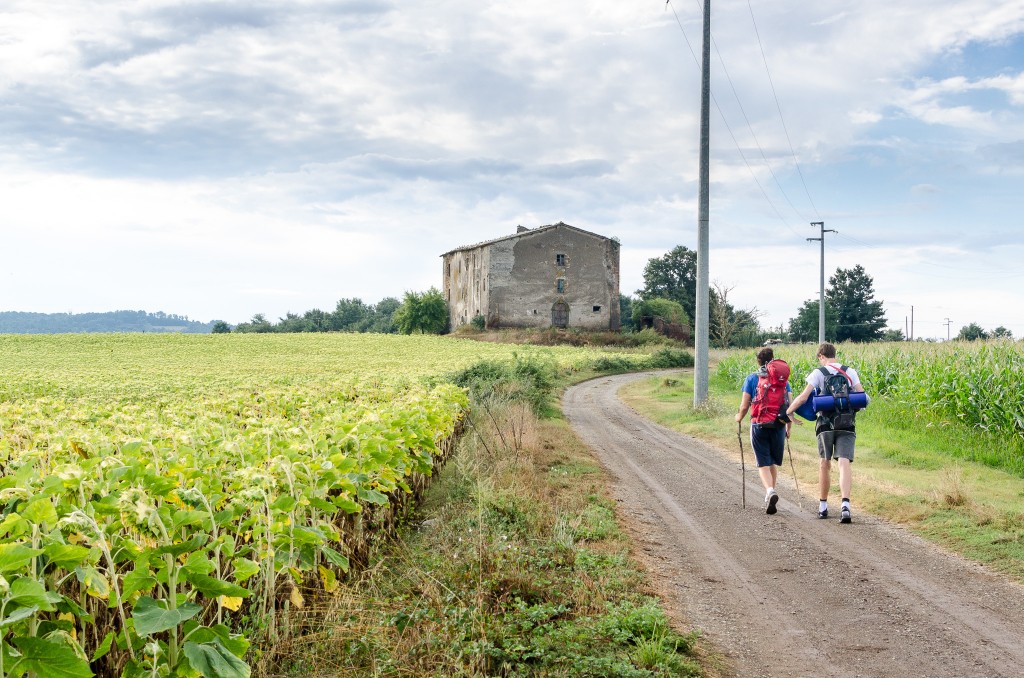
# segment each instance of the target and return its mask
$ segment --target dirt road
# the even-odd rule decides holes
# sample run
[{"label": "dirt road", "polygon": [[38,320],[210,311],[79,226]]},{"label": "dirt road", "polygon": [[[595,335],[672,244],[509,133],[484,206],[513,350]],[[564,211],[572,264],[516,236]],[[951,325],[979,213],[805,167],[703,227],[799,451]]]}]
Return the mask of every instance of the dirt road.
[{"label": "dirt road", "polygon": [[786,472],[777,515],[767,516],[747,440],[747,508],[741,509],[741,468],[721,450],[643,419],[616,397],[619,386],[646,375],[624,375],[587,381],[570,389],[563,398],[564,411],[575,431],[594,451],[615,479],[615,496],[626,518],[638,528],[634,537],[644,552],[670,608],[703,633],[724,654],[736,676],[1007,677],[1024,675],[1024,589],[881,521],[855,511],[853,524],[843,525],[835,518],[817,520],[815,501],[804,498],[802,511]]}]

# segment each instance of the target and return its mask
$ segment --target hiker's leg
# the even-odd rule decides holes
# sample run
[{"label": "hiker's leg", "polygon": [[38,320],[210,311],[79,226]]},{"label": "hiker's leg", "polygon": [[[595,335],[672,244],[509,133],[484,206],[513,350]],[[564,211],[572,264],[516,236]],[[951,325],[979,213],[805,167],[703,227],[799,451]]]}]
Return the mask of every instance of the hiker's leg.
[{"label": "hiker's leg", "polygon": [[830,472],[831,468],[830,464],[830,460],[823,458],[819,460],[819,498],[823,500],[827,499],[829,494],[831,482]]},{"label": "hiker's leg", "polygon": [[839,484],[842,498],[849,498],[852,486],[852,463],[854,455],[854,450],[856,435],[854,432],[841,432],[836,434],[834,445],[834,457],[838,459],[839,475]]},{"label": "hiker's leg", "polygon": [[771,470],[773,462],[772,455],[773,440],[775,433],[774,429],[768,428],[754,423],[751,427],[751,442],[754,453],[759,475],[764,488],[768,490],[775,487],[774,479]]},{"label": "hiker's leg", "polygon": [[842,497],[849,498],[852,486],[851,461],[845,458],[839,458],[838,462],[839,474],[839,484]]},{"label": "hiker's leg", "polygon": [[831,483],[831,460],[833,448],[833,433],[828,431],[823,431],[816,436],[817,443],[819,454],[819,499],[826,500],[829,494]]}]

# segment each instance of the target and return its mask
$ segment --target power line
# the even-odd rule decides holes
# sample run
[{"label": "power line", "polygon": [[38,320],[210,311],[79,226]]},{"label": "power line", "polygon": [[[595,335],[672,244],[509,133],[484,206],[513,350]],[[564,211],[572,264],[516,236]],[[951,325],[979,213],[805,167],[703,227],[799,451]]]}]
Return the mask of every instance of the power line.
[{"label": "power line", "polygon": [[[713,92],[711,97],[716,109],[732,139],[740,156],[747,168],[752,178],[757,185],[763,196],[783,224],[796,235],[800,235],[786,219],[772,200],[758,178],[741,147],[735,134]],[[700,69],[700,63],[688,38],[680,19],[671,2],[671,0],[667,0],[665,5],[671,9],[693,59],[695,63]],[[747,121],[748,126],[763,157],[777,183],[782,190],[779,182],[759,145],[748,119]],[[725,67],[716,43],[715,45],[716,51],[719,55],[719,59]],[[731,80],[726,69],[726,76]],[[739,102],[738,95],[736,95],[738,104]],[[734,94],[735,96],[735,87],[733,87]],[[740,102],[740,107],[742,111],[742,105]],[[745,111],[743,116],[746,117]],[[790,199],[786,196],[787,201]],[[792,208],[797,211],[795,207]]]},{"label": "power line", "polygon": [[722,68],[744,120],[758,150],[776,185],[787,202],[799,218],[803,219],[803,216],[793,203],[786,192],[778,178],[760,143],[743,105],[721,53],[717,46],[717,42],[713,40],[715,50]]},{"label": "power line", "polygon": [[822,220],[807,187],[799,161],[791,140],[785,120],[770,71],[759,32],[756,20],[749,0],[747,2],[762,58],[779,115],[790,150],[793,156],[795,165],[806,195],[817,218]]}]

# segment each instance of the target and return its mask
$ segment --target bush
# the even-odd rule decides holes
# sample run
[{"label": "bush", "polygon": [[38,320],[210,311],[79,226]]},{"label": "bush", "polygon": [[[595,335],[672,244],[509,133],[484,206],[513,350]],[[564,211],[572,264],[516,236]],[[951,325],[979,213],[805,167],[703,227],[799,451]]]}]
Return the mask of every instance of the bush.
[{"label": "bush", "polygon": [[669,347],[665,347],[652,354],[649,361],[650,368],[659,368],[694,367],[694,357],[690,352]]},{"label": "bush", "polygon": [[632,307],[632,318],[634,327],[641,327],[641,318],[659,316],[672,323],[684,326],[690,325],[690,320],[681,304],[670,299],[658,298],[654,298],[634,303]]},{"label": "bush", "polygon": [[493,398],[500,398],[513,402],[525,402],[537,413],[542,412],[553,394],[557,377],[557,367],[552,359],[546,360],[534,355],[522,356],[515,354],[513,361],[488,360],[477,363],[448,377],[451,382],[468,389],[473,400],[478,401]]}]

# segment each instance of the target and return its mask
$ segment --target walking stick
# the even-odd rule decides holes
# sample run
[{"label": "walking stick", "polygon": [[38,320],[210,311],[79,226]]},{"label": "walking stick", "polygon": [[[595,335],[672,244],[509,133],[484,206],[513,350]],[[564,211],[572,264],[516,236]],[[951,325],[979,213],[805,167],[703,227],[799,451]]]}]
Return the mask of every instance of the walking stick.
[{"label": "walking stick", "polygon": [[745,508],[745,466],[744,449],[742,443],[741,429],[742,425],[741,422],[737,422],[737,436],[739,443],[741,455],[741,474],[742,502],[742,507]]},{"label": "walking stick", "polygon": [[789,439],[787,436],[786,442],[788,455],[790,460],[792,473],[793,473],[796,489],[798,496],[798,504],[802,512],[802,497],[800,493],[799,486],[792,453]]}]

